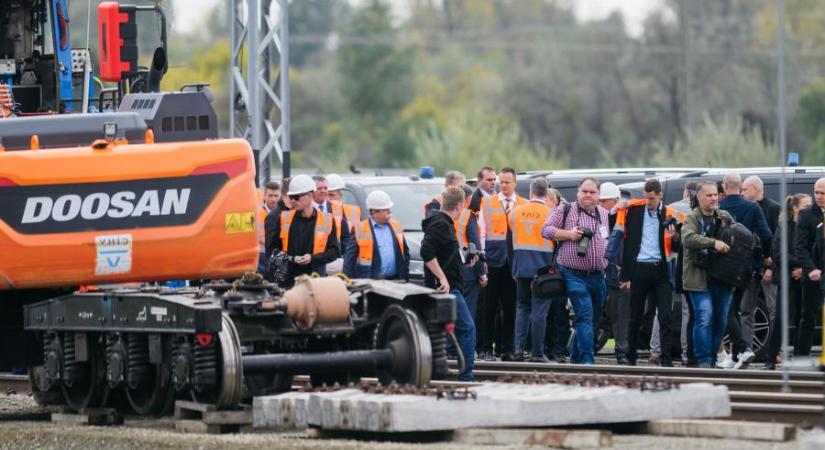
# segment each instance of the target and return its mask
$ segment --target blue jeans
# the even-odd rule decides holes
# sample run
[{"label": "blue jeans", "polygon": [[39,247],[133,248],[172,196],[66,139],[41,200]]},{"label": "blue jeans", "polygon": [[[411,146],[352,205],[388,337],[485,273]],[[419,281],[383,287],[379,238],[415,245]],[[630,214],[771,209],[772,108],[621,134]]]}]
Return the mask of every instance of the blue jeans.
[{"label": "blue jeans", "polygon": [[715,363],[717,351],[724,336],[727,324],[727,320],[732,298],[732,289],[708,281],[708,290],[701,292],[688,292],[692,304],[694,313],[693,328],[693,348],[697,363],[711,365]]},{"label": "blue jeans", "polygon": [[594,364],[594,304],[598,306],[599,310],[602,310],[606,296],[606,288],[604,272],[595,272],[588,274],[561,266],[557,269],[564,275],[566,292],[574,311],[574,336],[570,344],[570,362],[578,364]]},{"label": "blue jeans", "polygon": [[531,348],[532,357],[536,358],[544,356],[544,345],[547,322],[547,316],[551,303],[551,299],[533,297],[531,288],[532,278],[517,278],[517,298],[515,328],[515,349],[516,355],[520,355],[526,344],[527,336],[529,331],[531,338],[532,350]]},{"label": "blue jeans", "polygon": [[474,381],[473,371],[474,367],[474,353],[476,345],[476,334],[475,325],[466,302],[461,291],[454,289],[450,293],[456,297],[456,312],[455,333],[456,339],[465,359],[465,367],[458,377],[458,381]]},{"label": "blue jeans", "polygon": [[472,318],[477,317],[478,304],[479,300],[480,286],[478,278],[476,276],[476,268],[467,268],[466,266],[463,268],[464,272],[464,288],[463,295]]}]

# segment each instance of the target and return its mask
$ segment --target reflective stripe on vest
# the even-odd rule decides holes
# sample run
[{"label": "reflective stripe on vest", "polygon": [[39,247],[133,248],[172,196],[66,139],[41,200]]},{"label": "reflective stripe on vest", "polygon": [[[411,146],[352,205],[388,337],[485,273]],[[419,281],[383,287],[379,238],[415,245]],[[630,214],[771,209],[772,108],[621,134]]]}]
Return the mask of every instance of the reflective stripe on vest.
[{"label": "reflective stripe on vest", "polygon": [[548,253],[553,251],[553,246],[552,241],[542,237],[541,229],[553,209],[543,203],[531,202],[515,208],[511,211],[510,220],[514,250],[528,250],[544,252]]},{"label": "reflective stripe on vest", "polygon": [[[492,195],[484,198],[483,202],[486,236],[486,241],[505,241],[508,225],[508,221],[503,204],[497,195]],[[511,206],[511,210],[526,203],[525,199],[517,195],[516,196],[515,204]]]},{"label": "reflective stripe on vest", "polygon": [[[367,219],[360,222],[359,226],[355,228],[354,232],[358,249],[357,264],[364,266],[371,266],[373,258],[374,244],[370,220]],[[401,256],[405,253],[403,245],[404,241],[403,228],[398,220],[390,219],[389,224],[394,235],[396,242],[399,247]]]},{"label": "reflective stripe on vest", "polygon": [[[645,199],[631,199],[625,208],[620,209],[617,213],[616,222],[613,229],[623,232],[626,240],[627,237],[626,229],[627,215],[631,208],[640,207],[646,208],[647,202]],[[668,206],[665,206],[664,211],[664,219],[666,220],[671,217],[675,217],[679,223],[684,223],[686,217],[685,214],[679,212]],[[672,239],[667,233],[663,233],[663,238],[665,250],[665,258],[668,259],[675,257],[672,253]]]},{"label": "reflective stripe on vest", "polygon": [[340,242],[342,230],[342,225],[344,214],[343,207],[339,202],[335,201],[328,200],[331,206],[332,210],[332,215],[335,222],[336,228],[336,235]]},{"label": "reflective stripe on vest", "polygon": [[454,225],[456,232],[456,237],[459,244],[459,248],[462,249],[469,247],[469,242],[467,234],[467,227],[471,219],[474,215],[472,211],[468,209],[464,209],[457,220],[454,220]]},{"label": "reflective stripe on vest", "polygon": [[359,206],[355,205],[347,204],[343,204],[343,215],[347,218],[348,226],[351,232],[353,231],[355,227],[361,220],[361,210]]},{"label": "reflective stripe on vest", "polygon": [[[324,252],[332,227],[333,219],[331,214],[316,210],[316,221],[313,242],[313,254],[320,254]],[[280,237],[282,241],[282,251],[288,252],[289,231],[296,212],[295,210],[281,212],[281,228]]]}]

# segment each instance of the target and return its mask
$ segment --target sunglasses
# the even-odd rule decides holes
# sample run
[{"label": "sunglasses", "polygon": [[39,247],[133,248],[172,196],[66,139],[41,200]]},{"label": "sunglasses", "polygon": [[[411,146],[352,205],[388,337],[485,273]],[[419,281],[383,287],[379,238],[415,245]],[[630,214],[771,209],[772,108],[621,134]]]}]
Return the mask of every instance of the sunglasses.
[{"label": "sunglasses", "polygon": [[290,195],[289,196],[290,200],[295,201],[297,201],[302,197],[308,194],[305,193],[304,194]]}]

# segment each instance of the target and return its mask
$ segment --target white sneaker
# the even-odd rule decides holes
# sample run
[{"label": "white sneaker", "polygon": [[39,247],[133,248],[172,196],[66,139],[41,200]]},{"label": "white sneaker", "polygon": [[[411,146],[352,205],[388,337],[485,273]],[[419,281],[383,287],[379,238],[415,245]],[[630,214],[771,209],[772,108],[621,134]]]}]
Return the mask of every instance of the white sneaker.
[{"label": "white sneaker", "polygon": [[717,368],[726,369],[731,369],[735,366],[735,362],[733,360],[731,355],[726,353],[723,359],[717,361],[716,366]]},{"label": "white sneaker", "polygon": [[738,354],[737,357],[738,361],[735,364],[734,369],[746,369],[751,361],[754,359],[755,355],[751,350],[746,350]]}]

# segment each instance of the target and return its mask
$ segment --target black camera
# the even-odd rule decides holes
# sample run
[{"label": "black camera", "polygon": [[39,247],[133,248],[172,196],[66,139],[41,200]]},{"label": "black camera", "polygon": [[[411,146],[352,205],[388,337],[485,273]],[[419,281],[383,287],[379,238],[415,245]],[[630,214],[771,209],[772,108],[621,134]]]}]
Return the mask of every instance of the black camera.
[{"label": "black camera", "polygon": [[709,269],[711,264],[711,260],[716,252],[714,249],[703,248],[695,252],[694,261],[694,265],[699,268],[705,269]]},{"label": "black camera", "polygon": [[275,250],[269,258],[267,262],[266,273],[268,280],[277,282],[278,284],[282,283],[287,279],[289,268],[289,263],[294,261],[295,257],[287,255],[286,253],[280,250]]},{"label": "black camera", "polygon": [[480,263],[486,261],[486,256],[484,251],[477,248],[475,244],[471,242],[468,246],[463,248],[464,254],[464,261],[467,262],[471,260],[472,258],[477,256]]},{"label": "black camera", "polygon": [[593,232],[590,228],[586,227],[579,227],[578,229],[582,232],[582,236],[577,245],[577,255],[580,257],[585,257],[593,236]]}]

